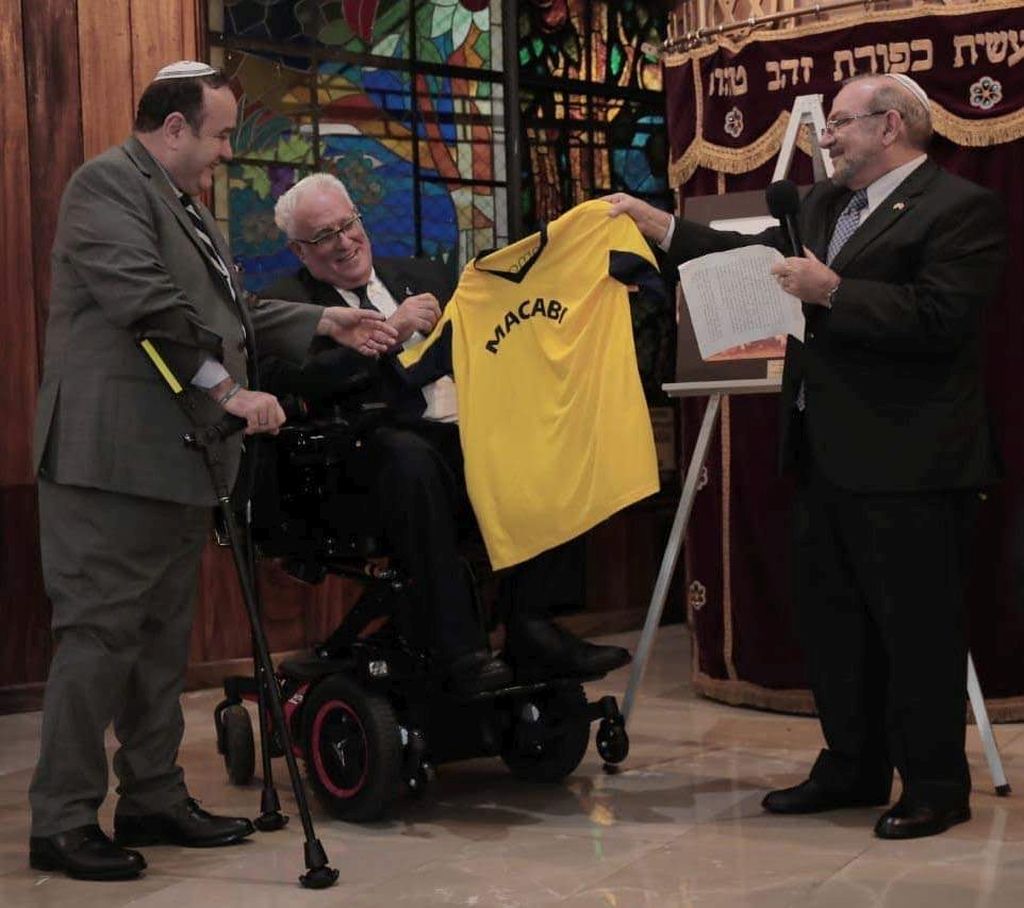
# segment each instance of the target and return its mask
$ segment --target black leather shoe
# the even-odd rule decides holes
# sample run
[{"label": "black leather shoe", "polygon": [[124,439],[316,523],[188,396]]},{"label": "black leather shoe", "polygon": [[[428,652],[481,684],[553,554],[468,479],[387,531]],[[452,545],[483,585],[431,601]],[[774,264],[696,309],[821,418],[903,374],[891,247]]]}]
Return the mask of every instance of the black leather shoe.
[{"label": "black leather shoe", "polygon": [[102,831],[98,825],[87,825],[51,836],[30,838],[30,850],[29,863],[32,868],[44,871],[62,871],[72,878],[87,880],[119,880],[137,878],[147,866],[141,853],[116,846]]},{"label": "black leather shoe", "polygon": [[462,695],[472,695],[497,690],[511,685],[514,679],[511,669],[500,659],[494,656],[486,648],[467,653],[454,659],[446,666],[445,677],[446,686],[453,692]]},{"label": "black leather shoe", "polygon": [[135,816],[115,816],[115,841],[120,845],[143,845],[170,844],[188,847],[212,847],[236,844],[254,832],[253,824],[247,819],[213,815],[202,809],[194,799],[190,798],[163,813]]},{"label": "black leather shoe", "polygon": [[580,639],[552,621],[541,618],[521,619],[510,626],[506,649],[507,659],[512,665],[517,679],[522,681],[541,680],[556,677],[592,677],[606,674],[630,662],[631,656],[628,650],[618,646],[596,645]]},{"label": "black leather shoe", "polygon": [[910,807],[899,802],[882,816],[875,825],[875,835],[884,839],[906,839],[930,836],[940,834],[954,825],[965,822],[971,819],[970,807],[966,805],[947,809],[941,809],[925,806]]},{"label": "black leather shoe", "polygon": [[769,792],[762,801],[762,807],[770,813],[783,814],[806,814],[848,808],[884,806],[889,803],[889,794],[865,794],[860,792],[836,791],[824,788],[815,779],[810,778],[796,786]]}]

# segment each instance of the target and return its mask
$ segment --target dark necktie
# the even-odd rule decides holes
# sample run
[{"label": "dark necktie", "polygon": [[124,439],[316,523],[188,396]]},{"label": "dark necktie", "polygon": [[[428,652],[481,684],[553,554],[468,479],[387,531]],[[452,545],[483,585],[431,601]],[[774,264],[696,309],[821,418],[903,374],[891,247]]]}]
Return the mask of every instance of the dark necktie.
[{"label": "dark necktie", "polygon": [[188,194],[182,194],[181,202],[212,263],[227,285],[233,300],[237,301],[236,291],[227,266],[220,254],[203,220]]},{"label": "dark necktie", "polygon": [[861,213],[867,206],[868,202],[866,189],[861,189],[854,192],[838,219],[828,246],[826,264],[831,264],[845,244],[855,232],[860,225]]},{"label": "dark necktie", "polygon": [[363,285],[358,287],[353,288],[352,292],[355,293],[359,300],[359,308],[364,309],[368,309],[378,311],[376,306],[370,301],[368,291],[367,285]]}]

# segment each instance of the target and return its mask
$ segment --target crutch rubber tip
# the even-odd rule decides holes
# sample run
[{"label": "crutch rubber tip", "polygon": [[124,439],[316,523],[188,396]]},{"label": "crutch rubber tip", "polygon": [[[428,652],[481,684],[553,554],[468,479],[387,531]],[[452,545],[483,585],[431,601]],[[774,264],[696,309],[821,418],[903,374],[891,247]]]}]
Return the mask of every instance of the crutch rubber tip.
[{"label": "crutch rubber tip", "polygon": [[299,878],[301,884],[304,888],[317,889],[324,889],[334,885],[339,876],[339,871],[328,866],[325,852],[319,839],[307,840],[304,844],[305,863],[308,872]]},{"label": "crutch rubber tip", "polygon": [[1006,783],[1007,784],[998,785],[995,790],[997,795],[1003,797],[1011,795],[1011,788],[1010,784]]},{"label": "crutch rubber tip", "polygon": [[273,811],[262,814],[253,821],[256,828],[262,832],[270,832],[279,830],[285,827],[288,823],[289,817],[277,811]]},{"label": "crutch rubber tip", "polygon": [[339,877],[339,871],[328,866],[325,866],[311,870],[299,877],[299,880],[302,887],[310,889],[325,889],[334,885]]},{"label": "crutch rubber tip", "polygon": [[620,772],[620,766],[612,763],[605,762],[603,765],[603,770],[605,774],[612,775],[616,774]]}]

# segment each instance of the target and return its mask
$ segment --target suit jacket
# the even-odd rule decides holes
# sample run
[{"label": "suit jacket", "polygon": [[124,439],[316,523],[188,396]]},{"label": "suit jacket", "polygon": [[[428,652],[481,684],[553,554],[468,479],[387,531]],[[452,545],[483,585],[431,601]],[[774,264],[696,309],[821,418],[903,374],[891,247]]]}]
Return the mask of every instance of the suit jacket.
[{"label": "suit jacket", "polygon": [[[340,396],[349,404],[383,402],[403,415],[419,416],[425,408],[425,399],[419,389],[409,386],[391,354],[374,359],[336,345],[328,339],[316,338],[304,360],[296,361],[260,353],[260,369],[263,388],[279,396],[296,395],[316,404]],[[442,265],[426,259],[404,258],[374,258],[375,273],[398,303],[413,293],[430,292],[445,306],[454,289],[449,271]],[[347,305],[334,287],[313,277],[304,266],[294,275],[283,279],[266,290],[268,296],[311,303],[321,306]]]},{"label": "suit jacket", "polygon": [[[929,160],[922,164],[864,220],[830,266],[843,278],[830,308],[805,304],[805,342],[788,339],[781,399],[782,421],[780,460],[783,468],[793,465],[804,433],[818,468],[834,484],[853,491],[874,492],[976,488],[997,480],[999,471],[983,392],[981,318],[984,307],[998,289],[1005,256],[1006,232],[1002,209],[992,192],[945,172]],[[802,202],[799,218],[804,243],[824,262],[833,227],[852,192],[827,181],[815,185]],[[760,243],[787,250],[783,232],[777,227],[753,238],[679,221],[668,254],[677,263],[709,252]],[[794,405],[801,382],[805,385],[806,407],[802,415]]]},{"label": "suit jacket", "polygon": [[[236,303],[167,178],[140,142],[133,138],[84,164],[71,179],[63,194],[52,258],[52,288],[35,433],[35,465],[42,475],[58,482],[195,505],[214,504],[215,496],[202,456],[184,448],[181,438],[194,422],[213,423],[224,413],[205,393],[188,385],[205,356],[215,356],[238,382],[247,383],[248,342],[258,333],[261,346],[300,356],[308,348],[321,312],[315,307],[268,301],[250,309],[232,269]],[[188,416],[137,344],[140,335],[152,338],[182,384]],[[230,264],[231,256],[208,210],[195,203],[225,263]],[[236,436],[225,444],[228,482],[234,481],[242,441]]]}]

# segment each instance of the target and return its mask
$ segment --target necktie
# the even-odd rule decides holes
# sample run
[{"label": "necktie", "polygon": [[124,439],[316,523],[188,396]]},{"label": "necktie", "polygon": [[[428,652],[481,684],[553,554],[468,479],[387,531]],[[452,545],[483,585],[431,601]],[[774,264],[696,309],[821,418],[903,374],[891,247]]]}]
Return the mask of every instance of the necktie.
[{"label": "necktie", "polygon": [[193,226],[216,269],[226,283],[233,300],[237,301],[235,289],[227,266],[220,254],[203,220],[188,194],[183,194],[180,200]]},{"label": "necktie", "polygon": [[[828,247],[826,263],[830,265],[844,245],[856,231],[860,224],[861,213],[867,206],[867,194],[866,189],[855,190],[837,221]],[[805,383],[801,381],[795,402],[795,407],[802,412],[806,409],[806,388]]]},{"label": "necktie", "polygon": [[355,293],[359,300],[359,308],[379,311],[375,305],[371,302],[369,298],[367,285],[364,285],[353,288],[352,292]]},{"label": "necktie", "polygon": [[828,247],[826,263],[830,265],[842,248],[860,225],[861,213],[867,206],[867,194],[866,189],[861,189],[854,192],[837,221]]}]

